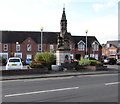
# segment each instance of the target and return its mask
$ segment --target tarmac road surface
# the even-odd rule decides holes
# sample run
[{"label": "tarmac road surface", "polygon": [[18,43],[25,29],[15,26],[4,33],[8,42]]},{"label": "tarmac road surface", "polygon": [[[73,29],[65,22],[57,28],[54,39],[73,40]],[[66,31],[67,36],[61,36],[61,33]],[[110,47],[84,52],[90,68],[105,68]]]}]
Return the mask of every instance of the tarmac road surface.
[{"label": "tarmac road surface", "polygon": [[105,74],[89,75],[75,76],[51,78],[33,79],[29,79],[5,81],[2,82],[2,98],[3,102],[118,102],[118,87],[119,83],[118,78],[118,74],[116,73],[112,73],[114,74]]}]

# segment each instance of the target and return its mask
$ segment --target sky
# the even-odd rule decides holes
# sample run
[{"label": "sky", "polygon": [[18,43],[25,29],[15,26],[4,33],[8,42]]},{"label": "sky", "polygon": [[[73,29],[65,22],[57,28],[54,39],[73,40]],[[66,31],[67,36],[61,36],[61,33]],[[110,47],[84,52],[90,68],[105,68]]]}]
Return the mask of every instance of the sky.
[{"label": "sky", "polygon": [[101,44],[105,43],[108,41],[113,40],[117,40],[118,38],[118,1],[120,0],[0,0],[0,30],[19,31],[40,31],[40,28],[43,27],[45,32],[59,32],[60,30],[60,21],[62,16],[63,8],[64,3],[65,5],[66,16],[68,24],[67,31],[71,33],[71,35],[76,36],[85,36],[85,30],[88,30],[87,36],[95,36]]}]

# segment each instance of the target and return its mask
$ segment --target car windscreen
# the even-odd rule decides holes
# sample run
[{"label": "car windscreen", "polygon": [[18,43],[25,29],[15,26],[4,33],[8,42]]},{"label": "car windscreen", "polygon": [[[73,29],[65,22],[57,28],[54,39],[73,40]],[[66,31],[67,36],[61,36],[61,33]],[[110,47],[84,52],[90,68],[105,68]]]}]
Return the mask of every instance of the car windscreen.
[{"label": "car windscreen", "polygon": [[20,59],[10,59],[9,62],[20,62]]}]

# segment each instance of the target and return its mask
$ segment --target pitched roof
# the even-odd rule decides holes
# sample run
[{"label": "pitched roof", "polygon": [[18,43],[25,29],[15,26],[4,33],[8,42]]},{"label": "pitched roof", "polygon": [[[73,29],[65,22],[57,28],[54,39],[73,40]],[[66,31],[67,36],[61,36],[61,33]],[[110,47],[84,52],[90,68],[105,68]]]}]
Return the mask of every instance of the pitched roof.
[{"label": "pitched roof", "polygon": [[[26,31],[2,31],[2,35],[0,32],[0,34],[2,38],[2,40],[0,40],[2,43],[15,43],[17,41],[21,43],[26,39],[29,37],[31,37],[36,43],[40,43],[41,41],[41,32],[32,32],[28,31],[30,32]],[[58,36],[59,32],[43,32],[43,43],[51,43],[49,44],[57,43],[57,39],[56,41],[57,37],[57,34]]]},{"label": "pitched roof", "polygon": [[[21,43],[26,39],[29,37],[35,41],[36,43],[40,43],[41,41],[41,32],[27,31],[0,31],[0,37],[2,37],[2,39],[0,41],[2,43],[14,43],[18,42]],[[57,44],[57,37],[59,33],[60,35],[60,32],[43,32],[43,43],[46,44]],[[85,44],[86,42],[86,36],[71,36],[71,39],[76,46],[77,46],[77,43],[82,40]],[[99,43],[95,36],[89,36],[87,37],[88,43],[88,47],[91,47],[91,43],[95,41],[97,41]],[[67,34],[71,35],[70,33]]]},{"label": "pitched roof", "polygon": [[[86,36],[72,36],[72,39],[73,41],[76,45],[77,47],[77,43],[80,43],[78,42],[82,40],[85,44],[86,42]],[[91,47],[92,43],[95,41],[97,41],[98,42],[100,47],[102,47],[99,42],[96,38],[95,36],[87,36],[87,46],[90,47]]]},{"label": "pitched roof", "polygon": [[107,41],[107,44],[113,45],[114,46],[119,49],[120,49],[120,40],[116,40],[112,41]]}]

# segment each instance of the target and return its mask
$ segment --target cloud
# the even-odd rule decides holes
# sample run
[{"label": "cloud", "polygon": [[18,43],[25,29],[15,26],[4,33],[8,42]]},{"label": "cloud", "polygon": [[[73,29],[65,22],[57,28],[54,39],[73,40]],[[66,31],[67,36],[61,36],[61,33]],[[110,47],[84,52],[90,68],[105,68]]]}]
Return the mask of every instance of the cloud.
[{"label": "cloud", "polygon": [[[97,11],[103,10],[106,8],[111,7],[115,7],[117,3],[117,0],[2,0],[2,1],[0,4],[0,14],[1,12],[0,21],[0,29],[6,30],[33,31],[40,31],[40,27],[42,26],[44,27],[44,31],[60,31],[60,22],[63,4],[64,2],[66,6],[68,6],[75,2],[94,2],[94,4],[93,8]],[[107,17],[95,18],[91,20],[90,20],[88,16],[88,21],[84,21],[83,19],[83,23],[80,18],[78,19],[79,14],[76,14],[76,21],[73,17],[74,15],[72,16],[71,14],[70,17],[67,13],[68,23],[68,31],[72,33],[72,35],[85,35],[85,30],[88,29],[89,31],[88,35],[92,35],[97,37],[98,40],[102,43],[108,40],[109,39],[117,39],[117,35],[118,35],[117,31],[118,25],[117,26],[118,21],[117,20],[117,16]],[[113,5],[112,2],[112,1],[114,1]],[[69,11],[68,11],[69,13],[71,12]]]},{"label": "cloud", "polygon": [[93,9],[97,12],[98,12],[104,9],[108,8],[117,7],[118,3],[118,0],[108,0],[110,1],[105,0],[108,2],[104,2],[100,3],[100,2],[92,5]]},{"label": "cloud", "polygon": [[102,4],[94,4],[93,7],[96,12],[97,12],[104,8],[105,6]]},{"label": "cloud", "polygon": [[73,35],[85,36],[86,34],[85,35],[85,30],[88,29],[88,36],[96,36],[96,37],[100,43],[106,43],[106,41],[111,40],[117,40],[118,38],[118,17],[116,16],[112,16],[114,17],[102,17],[86,21],[87,22],[81,23],[78,22],[76,26],[76,24],[71,25],[73,26],[67,26],[69,27],[68,30],[70,30]]}]

